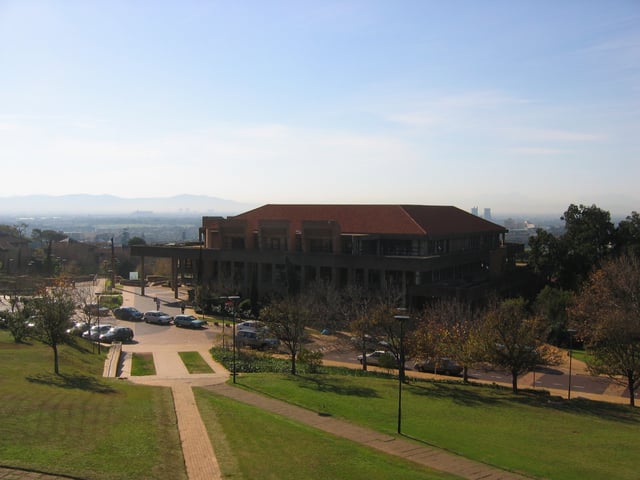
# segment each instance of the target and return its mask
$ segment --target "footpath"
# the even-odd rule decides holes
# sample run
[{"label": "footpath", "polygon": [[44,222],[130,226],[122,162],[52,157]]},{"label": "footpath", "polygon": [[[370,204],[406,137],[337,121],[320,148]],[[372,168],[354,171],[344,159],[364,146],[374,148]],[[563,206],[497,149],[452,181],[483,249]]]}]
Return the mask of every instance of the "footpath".
[{"label": "footpath", "polygon": [[362,444],[379,451],[405,459],[436,470],[447,472],[465,479],[480,480],[513,480],[530,478],[516,473],[504,471],[492,466],[472,461],[446,451],[375,431],[346,421],[320,415],[316,412],[299,407],[228,384],[229,372],[221,365],[214,361],[206,350],[200,352],[216,374],[188,374],[177,352],[181,349],[167,347],[153,352],[157,375],[141,377],[130,376],[130,367],[125,363],[122,374],[133,383],[171,387],[189,480],[210,480],[222,478],[215,454],[197,408],[192,390],[192,386],[201,386],[213,392],[317,428],[325,432]]},{"label": "footpath", "polygon": [[215,393],[309,425],[323,431],[367,446],[376,450],[408,460],[433,469],[450,473],[465,479],[480,480],[511,480],[531,478],[473,461],[446,451],[375,431],[346,421],[320,415],[315,412],[227,384],[229,372],[212,360],[206,351],[200,353],[211,365],[216,374],[188,374],[176,351],[160,351],[153,354],[158,375],[143,377],[129,377],[130,381],[140,384],[166,386],[172,389],[178,424],[189,480],[210,480],[222,478],[216,458],[207,433],[199,414],[192,391],[193,386],[205,387]]}]

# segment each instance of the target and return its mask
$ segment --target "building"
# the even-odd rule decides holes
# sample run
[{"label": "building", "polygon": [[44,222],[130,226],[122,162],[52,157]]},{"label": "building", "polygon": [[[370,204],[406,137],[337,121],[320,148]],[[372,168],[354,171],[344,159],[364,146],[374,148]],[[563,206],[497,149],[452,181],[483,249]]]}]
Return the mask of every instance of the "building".
[{"label": "building", "polygon": [[408,305],[418,305],[433,297],[454,296],[472,299],[483,295],[515,265],[513,251],[504,241],[505,228],[452,206],[390,205],[295,205],[269,204],[233,217],[203,217],[200,244],[189,246],[132,246],[131,254],[142,257],[142,278],[144,278],[144,257],[168,257],[172,259],[172,284],[176,285],[186,279],[248,296],[252,291],[260,297],[277,292],[300,291],[319,279],[340,288],[350,284],[358,284],[371,289],[398,288],[404,293]]}]

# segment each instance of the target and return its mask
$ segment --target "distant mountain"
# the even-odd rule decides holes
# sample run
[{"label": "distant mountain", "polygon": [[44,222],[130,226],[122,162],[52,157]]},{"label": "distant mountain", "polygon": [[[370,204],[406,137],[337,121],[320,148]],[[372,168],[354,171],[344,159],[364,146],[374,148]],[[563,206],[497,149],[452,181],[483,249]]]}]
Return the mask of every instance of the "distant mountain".
[{"label": "distant mountain", "polygon": [[87,214],[132,214],[144,212],[146,214],[200,214],[216,216],[236,215],[259,205],[246,204],[230,200],[200,195],[179,195],[171,197],[145,198],[125,198],[107,195],[74,194],[61,196],[43,195],[33,195],[0,197],[0,214],[19,215],[64,215]]}]

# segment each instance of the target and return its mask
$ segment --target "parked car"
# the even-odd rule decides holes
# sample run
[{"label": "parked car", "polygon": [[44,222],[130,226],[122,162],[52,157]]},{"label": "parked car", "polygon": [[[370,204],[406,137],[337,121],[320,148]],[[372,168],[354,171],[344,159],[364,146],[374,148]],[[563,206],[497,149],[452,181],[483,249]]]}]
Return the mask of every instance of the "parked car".
[{"label": "parked car", "polygon": [[99,325],[94,325],[88,330],[82,333],[82,338],[93,340],[99,340],[100,335],[110,330],[115,325],[107,324],[101,324]]},{"label": "parked car", "polygon": [[263,322],[255,320],[248,320],[239,323],[236,325],[236,329],[239,330],[247,330],[256,331],[261,330],[266,328],[266,326]]},{"label": "parked car", "polygon": [[367,350],[372,349],[370,350],[378,349],[388,346],[388,342],[380,341],[376,338],[372,336],[367,334],[363,338],[359,336],[355,336],[350,339],[356,349],[362,348],[364,341],[364,346]]},{"label": "parked car", "polygon": [[88,304],[83,307],[84,312],[87,314],[96,316],[109,316],[112,312],[106,307],[100,306],[95,303],[91,303],[93,304]]},{"label": "parked car", "polygon": [[[366,361],[367,365],[381,365],[381,361],[385,365],[395,364],[396,360],[392,353],[385,351],[381,350],[377,350],[366,355]],[[363,356],[359,355],[357,358],[360,363],[363,364]],[[388,363],[385,362],[385,359],[389,359]]]},{"label": "parked car", "polygon": [[80,336],[86,331],[90,328],[90,324],[88,322],[80,321],[75,321],[70,328],[66,330],[67,334]]},{"label": "parked car", "polygon": [[154,311],[148,311],[144,313],[143,318],[146,323],[150,323],[162,325],[169,325],[172,320],[171,316],[161,311],[156,310]]},{"label": "parked car", "polygon": [[113,312],[115,318],[123,320],[135,320],[133,321],[141,320],[144,314],[134,307],[127,306],[123,306],[114,309]]},{"label": "parked car", "polygon": [[134,333],[132,329],[128,327],[118,327],[120,326],[109,329],[106,333],[101,334],[99,337],[99,342],[111,343],[114,341],[128,342],[132,340],[134,336]]},{"label": "parked car", "polygon": [[448,358],[441,358],[436,361],[430,360],[426,360],[415,362],[414,369],[421,372],[424,372],[457,376],[463,371],[463,367],[456,362]]},{"label": "parked car", "polygon": [[195,317],[196,316],[190,315],[176,315],[173,320],[175,327],[199,328],[203,328],[207,323],[206,321],[200,320]]},{"label": "parked car", "polygon": [[236,332],[236,345],[242,347],[248,347],[261,350],[275,348],[279,345],[279,340],[269,335],[267,330],[258,331],[252,330],[240,330]]}]

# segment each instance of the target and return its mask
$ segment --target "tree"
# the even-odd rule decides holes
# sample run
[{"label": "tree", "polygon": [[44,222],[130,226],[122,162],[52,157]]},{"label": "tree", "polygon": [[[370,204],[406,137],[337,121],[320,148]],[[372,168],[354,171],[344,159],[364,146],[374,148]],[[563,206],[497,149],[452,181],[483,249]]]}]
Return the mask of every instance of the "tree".
[{"label": "tree", "polygon": [[608,255],[613,244],[615,228],[610,219],[610,213],[599,208],[595,205],[589,206],[571,204],[561,218],[565,221],[565,233],[562,238],[566,255],[564,262],[564,279],[563,286],[568,287],[574,290],[578,288],[592,270],[598,267]]},{"label": "tree", "polygon": [[140,237],[135,236],[130,238],[128,242],[128,246],[144,246],[147,244],[145,239]]},{"label": "tree", "polygon": [[602,268],[592,273],[587,283],[576,297],[574,305],[570,311],[570,317],[576,328],[578,337],[582,339],[591,359],[588,363],[589,370],[595,374],[603,374],[628,388],[629,392],[630,406],[635,404],[634,393],[640,386],[640,257],[624,255],[605,263]]},{"label": "tree", "polygon": [[538,294],[534,303],[534,310],[538,315],[546,320],[549,329],[548,340],[551,344],[557,346],[566,345],[569,339],[567,329],[568,314],[567,310],[570,304],[572,297],[572,292],[546,285]]},{"label": "tree", "polygon": [[531,370],[539,365],[550,365],[558,363],[558,357],[545,343],[547,332],[546,327],[539,317],[528,314],[525,301],[521,298],[496,302],[488,308],[483,317],[480,336],[481,349],[484,360],[497,367],[503,368],[510,372],[512,377],[512,389],[514,393],[518,393],[518,376]]},{"label": "tree", "polygon": [[616,248],[618,252],[626,252],[640,257],[640,214],[634,210],[631,215],[627,216],[625,220],[619,222],[616,232]]},{"label": "tree", "polygon": [[28,317],[26,313],[23,309],[18,309],[14,311],[0,311],[0,319],[3,320],[14,339],[14,343],[22,343],[29,335]]},{"label": "tree", "polygon": [[373,324],[370,317],[374,304],[374,299],[370,291],[359,285],[351,285],[346,287],[338,304],[342,316],[349,325],[350,330],[355,334],[356,341],[356,345],[363,358],[362,368],[365,372],[368,369],[366,356],[369,344],[368,340],[371,336],[373,332]]},{"label": "tree", "polygon": [[478,360],[478,349],[477,342],[479,323],[479,316],[468,303],[455,299],[443,299],[431,305],[427,305],[421,313],[417,328],[413,332],[410,339],[411,350],[414,355],[432,360],[437,364],[440,358],[447,357],[457,361],[463,368],[463,381],[468,382],[468,368]]},{"label": "tree", "polygon": [[329,282],[322,280],[317,280],[310,285],[305,290],[305,296],[308,300],[310,313],[310,326],[319,330],[328,329],[331,331],[336,331],[342,329],[346,324],[342,315],[340,306],[342,298],[339,291]]},{"label": "tree", "polygon": [[261,319],[269,328],[273,333],[285,346],[289,352],[291,360],[291,374],[296,376],[296,357],[300,352],[303,341],[305,337],[305,329],[308,317],[308,311],[306,303],[299,297],[289,297],[284,299],[274,301],[261,311]]},{"label": "tree", "polygon": [[74,312],[75,308],[70,288],[63,281],[59,281],[52,287],[43,289],[37,297],[33,300],[35,309],[37,313],[35,325],[37,335],[40,340],[52,348],[54,355],[54,372],[59,375],[58,345],[64,342],[67,338],[66,329]]},{"label": "tree", "polygon": [[48,273],[52,273],[53,270],[52,255],[53,242],[59,242],[67,237],[64,233],[51,230],[32,229],[32,238],[40,243],[45,249],[45,269]]},{"label": "tree", "polygon": [[410,331],[412,326],[407,323],[412,319],[402,319],[396,318],[397,315],[408,316],[404,313],[394,306],[393,296],[389,296],[386,300],[383,299],[373,307],[370,313],[371,324],[375,335],[383,337],[386,344],[386,348],[393,356],[395,360],[395,366],[399,368],[399,373],[400,381],[404,382],[405,378],[405,373],[404,362],[405,358],[404,349],[404,332]]},{"label": "tree", "polygon": [[529,265],[537,275],[538,275],[547,283],[554,281],[558,276],[561,269],[563,255],[561,241],[551,233],[545,230],[538,228],[535,236],[530,237],[529,242]]}]

